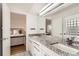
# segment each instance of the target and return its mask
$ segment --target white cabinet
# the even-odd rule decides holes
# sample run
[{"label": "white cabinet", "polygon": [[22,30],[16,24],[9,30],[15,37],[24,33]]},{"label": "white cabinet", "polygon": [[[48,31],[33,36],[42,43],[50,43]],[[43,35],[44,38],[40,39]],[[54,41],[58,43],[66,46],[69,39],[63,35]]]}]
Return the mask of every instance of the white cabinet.
[{"label": "white cabinet", "polygon": [[38,33],[45,33],[45,28],[46,26],[45,25],[46,21],[45,23],[45,18],[43,17],[39,17],[38,21],[37,19],[38,27],[37,26],[38,30]]},{"label": "white cabinet", "polygon": [[30,34],[36,34],[37,32],[37,15],[28,14],[27,17],[27,25],[26,29],[27,27],[27,32]]},{"label": "white cabinet", "polygon": [[41,53],[40,44],[37,42],[32,41],[31,48],[32,48],[31,53],[33,56],[40,56]]},{"label": "white cabinet", "polygon": [[33,46],[33,50],[34,54],[32,55],[36,56],[40,56],[40,49],[34,45]]},{"label": "white cabinet", "polygon": [[40,42],[33,41],[32,43],[35,54],[35,56],[40,56],[41,54],[41,44],[38,43]]},{"label": "white cabinet", "polygon": [[36,15],[28,14],[27,17],[27,31],[30,35],[31,34],[44,33],[45,33],[45,19],[46,18],[42,17]]},{"label": "white cabinet", "polygon": [[29,50],[32,56],[33,54],[34,56],[34,51],[33,47],[32,42],[33,41],[29,40]]}]

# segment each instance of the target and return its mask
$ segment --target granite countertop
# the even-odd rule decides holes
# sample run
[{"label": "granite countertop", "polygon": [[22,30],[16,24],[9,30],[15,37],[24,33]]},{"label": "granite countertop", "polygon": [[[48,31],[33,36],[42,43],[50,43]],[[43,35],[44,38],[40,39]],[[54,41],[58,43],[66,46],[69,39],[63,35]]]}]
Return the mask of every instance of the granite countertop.
[{"label": "granite countertop", "polygon": [[[37,41],[45,46],[56,53],[61,56],[74,56],[71,54],[67,53],[60,50],[55,47],[54,48],[54,44],[52,46],[51,43],[56,43],[59,44],[59,43],[67,46],[69,47],[76,48],[72,46],[68,46],[65,42],[62,42],[62,38],[49,36],[44,35],[42,36],[33,36],[29,37],[31,38],[36,41]],[[56,42],[60,42],[58,43]],[[77,47],[76,49],[78,49]]]},{"label": "granite countertop", "polygon": [[25,37],[25,34],[15,34],[17,35],[13,35],[9,36],[12,38],[17,37]]}]

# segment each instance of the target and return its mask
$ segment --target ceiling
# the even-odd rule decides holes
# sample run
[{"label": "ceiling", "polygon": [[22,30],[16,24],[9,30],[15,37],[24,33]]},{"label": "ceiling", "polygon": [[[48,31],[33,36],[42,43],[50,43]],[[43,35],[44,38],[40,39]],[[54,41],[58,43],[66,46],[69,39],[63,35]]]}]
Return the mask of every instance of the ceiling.
[{"label": "ceiling", "polygon": [[7,3],[7,4],[11,10],[12,9],[21,10],[21,11],[33,13],[38,14],[41,9],[47,4],[49,3]]}]

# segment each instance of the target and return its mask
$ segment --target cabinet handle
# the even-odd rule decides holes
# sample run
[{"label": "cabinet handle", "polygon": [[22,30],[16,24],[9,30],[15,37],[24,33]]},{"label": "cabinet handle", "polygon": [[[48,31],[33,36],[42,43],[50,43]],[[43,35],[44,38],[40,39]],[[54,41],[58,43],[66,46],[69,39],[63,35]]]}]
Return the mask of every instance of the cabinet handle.
[{"label": "cabinet handle", "polygon": [[45,54],[44,54],[44,56],[49,56]]},{"label": "cabinet handle", "polygon": [[9,38],[2,38],[4,39],[0,39],[3,40],[7,40]]},{"label": "cabinet handle", "polygon": [[38,51],[40,50],[34,46],[34,48]]},{"label": "cabinet handle", "polygon": [[44,30],[44,28],[40,28],[40,30]]},{"label": "cabinet handle", "polygon": [[39,43],[38,45],[35,41],[34,43],[39,46]]},{"label": "cabinet handle", "polygon": [[30,28],[30,30],[35,30],[35,28]]}]

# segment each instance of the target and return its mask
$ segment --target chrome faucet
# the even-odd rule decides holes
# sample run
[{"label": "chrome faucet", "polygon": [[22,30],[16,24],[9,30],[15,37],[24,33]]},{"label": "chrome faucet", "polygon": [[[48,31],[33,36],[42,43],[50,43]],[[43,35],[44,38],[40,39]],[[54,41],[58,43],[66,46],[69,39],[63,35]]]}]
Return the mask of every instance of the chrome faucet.
[{"label": "chrome faucet", "polygon": [[75,37],[71,37],[71,39],[69,38],[67,38],[67,41],[66,41],[68,45],[72,45],[74,42]]}]

